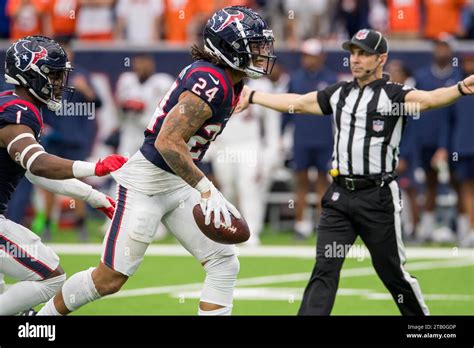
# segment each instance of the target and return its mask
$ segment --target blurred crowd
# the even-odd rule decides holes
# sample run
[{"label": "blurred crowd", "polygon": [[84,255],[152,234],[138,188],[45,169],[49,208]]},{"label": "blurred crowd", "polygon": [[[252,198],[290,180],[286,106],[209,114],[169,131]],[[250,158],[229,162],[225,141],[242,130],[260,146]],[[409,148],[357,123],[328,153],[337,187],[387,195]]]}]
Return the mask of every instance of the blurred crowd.
[{"label": "blurred crowd", "polygon": [[[135,45],[147,45],[159,42],[187,44],[197,40],[208,17],[217,8],[239,4],[256,8],[269,20],[279,41],[300,53],[301,61],[297,70],[289,71],[278,62],[270,77],[251,82],[251,88],[278,93],[289,91],[302,94],[322,88],[348,76],[336,74],[327,67],[323,42],[351,36],[361,27],[371,27],[388,34],[389,38],[434,38],[432,60],[419,70],[412,71],[408,62],[391,59],[385,68],[393,81],[429,90],[454,84],[466,75],[474,73],[474,55],[464,54],[459,63],[453,53],[449,38],[474,39],[474,0],[239,0],[0,0],[0,37],[14,40],[26,35],[43,34],[65,42],[75,39],[100,42],[118,40]],[[295,239],[307,239],[314,233],[320,208],[318,201],[331,181],[327,174],[330,169],[333,143],[331,118],[289,114],[279,115],[275,112],[252,105],[249,109],[229,121],[228,129],[216,140],[201,167],[220,188],[226,197],[236,204],[246,218],[253,233],[250,243],[257,244],[265,222],[289,214]],[[410,119],[403,138],[398,170],[400,184],[406,197],[403,222],[405,237],[414,242],[457,242],[462,246],[474,246],[474,139],[470,133],[474,126],[474,120],[470,114],[474,108],[474,98],[463,98],[454,105]],[[72,102],[78,105],[93,105],[91,112],[95,117],[61,117],[45,110],[43,116],[49,126],[42,140],[47,151],[74,160],[84,160],[114,151],[130,156],[138,150],[143,140],[143,132],[158,102],[165,96],[175,77],[157,71],[155,56],[140,52],[133,57],[131,64],[111,88],[106,76],[92,73],[74,63],[74,52],[66,45],[69,56],[76,68],[69,80],[76,89]],[[89,213],[83,204],[58,206],[57,198],[44,192],[41,204],[32,201],[32,186],[25,180],[14,195],[7,214],[13,221],[25,223],[25,217],[31,216],[32,206],[40,207],[42,216],[37,228],[46,240],[50,239],[52,226],[66,210],[73,215],[71,224],[78,228],[80,240],[86,241],[88,237],[85,223]],[[86,116],[83,109],[73,108],[69,116]],[[11,87],[0,82],[0,91]],[[280,205],[278,210],[268,208]]]},{"label": "blurred crowd", "polygon": [[65,41],[72,38],[91,41],[123,41],[135,45],[147,45],[160,42],[175,44],[185,44],[198,40],[207,19],[218,8],[233,5],[242,5],[251,7],[263,14],[273,28],[278,44],[295,50],[303,40],[313,37],[317,37],[327,40],[350,37],[360,28],[370,27],[385,33],[388,37],[405,39],[424,38],[433,39],[445,34],[462,39],[474,39],[474,0],[274,0],[0,0],[0,38],[14,40],[27,35],[41,34]]},{"label": "blurred crowd", "polygon": [[[211,147],[201,167],[229,200],[236,204],[246,219],[253,233],[249,244],[259,245],[259,235],[265,228],[265,222],[272,219],[271,207],[277,207],[276,214],[280,220],[289,212],[294,238],[298,240],[307,239],[315,233],[320,207],[319,201],[330,182],[328,172],[331,167],[333,126],[331,118],[306,115],[281,114],[252,104],[249,109],[232,117],[225,131]],[[400,186],[403,190],[405,205],[403,220],[405,237],[414,243],[439,242],[457,243],[466,247],[474,247],[474,139],[471,135],[474,124],[472,114],[474,99],[467,97],[450,106],[439,110],[427,112],[409,119],[403,138],[398,170]],[[108,152],[117,152],[131,157],[143,143],[143,132],[157,104],[166,94],[175,78],[165,73],[157,73],[157,57],[141,52],[132,57],[131,67],[121,74],[115,86],[110,87],[101,74],[94,77],[88,71],[74,63],[74,52],[66,46],[75,69],[69,81],[77,89],[72,102],[78,104],[93,104],[96,117],[60,117],[44,109],[43,116],[48,126],[42,141],[47,151],[76,161],[103,155],[97,148],[106,147]],[[250,82],[251,88],[275,93],[290,92],[302,94],[323,89],[328,85],[348,77],[331,71],[326,64],[327,53],[318,39],[308,39],[303,42],[299,49],[301,59],[298,70],[289,71],[278,62],[270,76]],[[474,73],[474,54],[463,54],[459,64],[453,64],[454,55],[450,41],[437,40],[433,42],[432,60],[420,69],[411,71],[407,62],[392,58],[385,68],[393,81],[428,90],[453,85],[467,75]],[[92,212],[78,202],[71,210],[68,201],[58,208],[54,195],[44,193],[41,204],[32,202],[32,186],[25,180],[14,195],[7,214],[11,220],[24,223],[33,205],[43,213],[41,228],[44,239],[51,238],[51,226],[65,211],[72,215],[72,225],[78,228],[80,240],[87,241],[86,217]]]}]

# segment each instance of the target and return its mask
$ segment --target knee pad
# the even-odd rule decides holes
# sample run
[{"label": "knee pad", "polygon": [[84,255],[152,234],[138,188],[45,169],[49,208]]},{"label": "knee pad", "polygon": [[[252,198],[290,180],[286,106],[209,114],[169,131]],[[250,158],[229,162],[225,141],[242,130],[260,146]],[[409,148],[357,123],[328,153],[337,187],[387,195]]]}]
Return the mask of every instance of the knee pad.
[{"label": "knee pad", "polygon": [[40,291],[40,295],[42,300],[42,302],[46,302],[54,296],[62,287],[65,282],[66,278],[66,274],[61,274],[59,276],[41,281],[39,281],[35,282],[35,283],[37,287]]},{"label": "knee pad", "polygon": [[92,272],[96,268],[92,267],[87,270],[75,274],[67,280],[63,287],[62,291],[64,302],[69,311],[73,311],[88,303],[93,301],[101,297],[97,291],[94,283],[92,277]]},{"label": "knee pad", "polygon": [[240,267],[239,259],[234,255],[227,255],[225,256],[218,256],[210,260],[204,265],[204,269],[206,270],[207,274],[201,296],[201,301],[228,307],[232,307],[233,297],[233,292]]}]

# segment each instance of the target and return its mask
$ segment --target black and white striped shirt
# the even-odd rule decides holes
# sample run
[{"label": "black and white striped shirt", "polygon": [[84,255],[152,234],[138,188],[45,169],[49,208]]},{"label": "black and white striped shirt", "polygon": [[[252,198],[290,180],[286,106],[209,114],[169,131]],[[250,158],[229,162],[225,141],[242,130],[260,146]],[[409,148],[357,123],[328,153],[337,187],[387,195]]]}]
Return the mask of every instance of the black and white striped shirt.
[{"label": "black and white striped shirt", "polygon": [[321,91],[318,91],[317,98],[323,114],[333,114],[335,126],[333,160],[332,167],[338,169],[340,175],[362,175],[388,173],[394,171],[398,163],[399,147],[402,134],[406,124],[406,117],[402,117],[405,111],[403,105],[406,94],[413,89],[407,86],[390,82],[387,74],[382,78],[374,81],[362,88],[357,84],[356,80],[340,82],[332,85]]}]

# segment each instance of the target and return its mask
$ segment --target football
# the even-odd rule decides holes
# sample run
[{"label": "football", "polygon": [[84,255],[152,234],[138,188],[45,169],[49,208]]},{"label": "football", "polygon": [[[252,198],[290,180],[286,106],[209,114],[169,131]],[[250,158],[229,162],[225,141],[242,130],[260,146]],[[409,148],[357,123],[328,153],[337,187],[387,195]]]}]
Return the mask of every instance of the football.
[{"label": "football", "polygon": [[[239,220],[231,214],[231,227],[226,227],[222,221],[220,228],[215,228],[213,221],[214,213],[211,213],[211,222],[209,225],[205,225],[205,217],[202,211],[200,204],[196,204],[193,209],[194,218],[202,233],[215,242],[223,244],[235,244],[242,243],[248,240],[250,236],[250,231],[246,221],[242,216]],[[223,218],[221,215],[222,220],[223,222]]]}]

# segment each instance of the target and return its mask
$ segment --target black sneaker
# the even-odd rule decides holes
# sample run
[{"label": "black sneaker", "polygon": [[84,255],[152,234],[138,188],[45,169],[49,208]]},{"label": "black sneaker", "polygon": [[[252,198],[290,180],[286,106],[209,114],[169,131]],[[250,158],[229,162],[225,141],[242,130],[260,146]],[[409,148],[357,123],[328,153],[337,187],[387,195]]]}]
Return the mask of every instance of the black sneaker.
[{"label": "black sneaker", "polygon": [[20,313],[19,312],[19,316],[36,316],[37,314],[37,313],[33,308],[29,308],[31,309],[28,309]]}]

